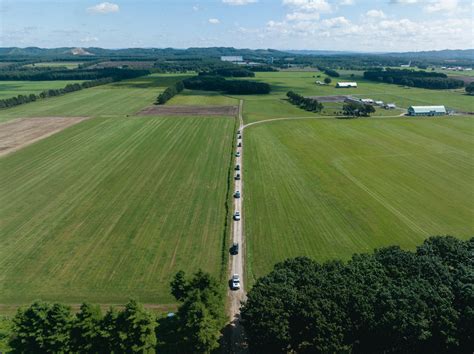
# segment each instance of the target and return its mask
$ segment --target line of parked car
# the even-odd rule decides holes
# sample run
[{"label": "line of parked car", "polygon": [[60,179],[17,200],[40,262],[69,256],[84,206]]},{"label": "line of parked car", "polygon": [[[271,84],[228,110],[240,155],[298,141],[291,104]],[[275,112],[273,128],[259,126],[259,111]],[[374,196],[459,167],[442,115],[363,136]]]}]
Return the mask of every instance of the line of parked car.
[{"label": "line of parked car", "polygon": [[[231,290],[240,290],[240,278],[238,274],[233,274],[233,275],[230,281],[230,286]],[[233,242],[232,246],[230,250],[231,255],[237,255],[239,252],[239,246],[238,242]],[[241,168],[240,164],[236,164],[235,169],[236,173],[234,179],[237,181],[241,180],[241,176],[240,174]],[[237,147],[242,147],[242,143],[241,138],[242,140],[241,130],[237,130],[237,136],[238,140]],[[233,219],[238,222],[241,220],[240,211],[236,210],[234,213]],[[237,189],[234,194],[234,198],[238,199],[241,198],[241,192]],[[237,150],[235,154],[236,157],[240,157],[241,155],[240,151]]]}]

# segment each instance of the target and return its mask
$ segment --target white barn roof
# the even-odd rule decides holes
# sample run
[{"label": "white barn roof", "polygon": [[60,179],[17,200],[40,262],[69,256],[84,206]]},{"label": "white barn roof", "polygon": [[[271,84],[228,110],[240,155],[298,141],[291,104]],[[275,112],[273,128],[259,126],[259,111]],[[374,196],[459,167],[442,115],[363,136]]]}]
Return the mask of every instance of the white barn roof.
[{"label": "white barn roof", "polygon": [[357,86],[357,82],[339,82],[338,81],[337,86],[342,87],[355,87]]},{"label": "white barn roof", "polygon": [[446,109],[445,106],[412,106],[408,108],[415,113],[420,113],[418,114],[435,112],[440,113],[446,113]]}]

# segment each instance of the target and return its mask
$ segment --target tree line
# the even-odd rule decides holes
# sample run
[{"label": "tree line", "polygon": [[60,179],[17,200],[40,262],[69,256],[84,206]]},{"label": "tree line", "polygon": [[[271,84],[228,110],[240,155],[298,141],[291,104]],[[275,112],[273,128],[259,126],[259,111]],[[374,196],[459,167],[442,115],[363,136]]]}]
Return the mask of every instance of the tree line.
[{"label": "tree line", "polygon": [[207,72],[200,72],[199,75],[209,75],[213,76],[232,77],[255,77],[255,73],[251,71],[244,68],[236,67],[231,67],[229,68],[223,68],[215,69],[211,71]]},{"label": "tree line", "polygon": [[381,248],[370,254],[354,254],[348,262],[328,261],[322,264],[305,257],[290,259],[276,265],[271,273],[259,279],[250,291],[241,313],[251,352],[260,353],[334,353],[338,352],[357,353],[472,353],[474,344],[474,238],[465,241],[449,236],[428,237],[415,251],[405,251],[396,246]]},{"label": "tree line", "polygon": [[58,70],[54,68],[40,67],[42,68],[16,68],[13,70],[0,70],[0,81],[10,80],[15,81],[43,81],[66,80],[94,80],[106,78],[111,78],[115,81],[134,78],[141,76],[149,75],[151,71],[147,70],[121,69],[117,68],[89,69],[74,69]]},{"label": "tree line", "polygon": [[36,301],[26,308],[20,308],[12,320],[9,344],[13,352],[24,353],[139,353],[147,352],[182,353],[208,353],[219,346],[220,332],[225,323],[224,306],[224,293],[217,281],[208,274],[200,271],[187,278],[184,272],[179,271],[171,283],[171,292],[180,304],[177,313],[172,316],[158,317],[144,308],[144,306],[135,300],[131,300],[120,310],[112,307],[104,313],[98,305],[83,303],[77,313],[73,313],[70,307],[63,304]]},{"label": "tree line", "polygon": [[317,69],[323,72],[327,75],[331,77],[339,77],[340,75],[336,70],[329,68],[321,66],[318,66]]},{"label": "tree line", "polygon": [[288,100],[293,104],[307,111],[314,112],[319,112],[324,108],[323,104],[312,98],[307,98],[303,96],[292,91],[288,91],[287,94]]},{"label": "tree line", "polygon": [[410,70],[404,69],[388,69],[384,70],[378,69],[373,69],[364,72],[364,78],[368,80],[413,87],[432,89],[452,89],[464,87],[464,81],[458,79],[448,78],[446,74],[442,73]]},{"label": "tree line", "polygon": [[184,88],[196,90],[219,91],[229,94],[268,94],[271,90],[270,84],[247,80],[227,80],[223,77],[219,76],[203,75],[194,77],[183,80]]},{"label": "tree line", "polygon": [[84,89],[101,85],[110,83],[114,81],[112,78],[104,78],[91,81],[87,81],[82,83],[67,84],[64,88],[56,89],[51,89],[45,90],[38,94],[20,95],[13,97],[4,99],[0,99],[0,109],[4,108],[8,108],[16,106],[23,104],[33,102],[42,99],[59,96],[72,92],[78,91]]},{"label": "tree line", "polygon": [[155,103],[157,105],[161,105],[165,103],[173,97],[178,94],[184,90],[184,85],[182,81],[179,81],[165,89],[165,91],[160,94],[159,95]]}]

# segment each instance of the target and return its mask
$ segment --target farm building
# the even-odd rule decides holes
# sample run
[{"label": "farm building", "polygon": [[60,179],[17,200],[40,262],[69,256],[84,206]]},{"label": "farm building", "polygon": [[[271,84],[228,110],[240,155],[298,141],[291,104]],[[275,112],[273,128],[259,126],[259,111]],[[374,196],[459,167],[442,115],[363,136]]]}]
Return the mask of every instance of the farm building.
[{"label": "farm building", "polygon": [[410,106],[408,109],[408,114],[411,116],[435,116],[446,115],[447,113],[445,106]]},{"label": "farm building", "polygon": [[373,99],[365,98],[366,99],[361,99],[360,101],[365,104],[373,104],[374,102],[374,100]]},{"label": "farm building", "polygon": [[355,82],[338,82],[336,86],[336,88],[357,88],[357,83]]},{"label": "farm building", "polygon": [[236,63],[244,61],[242,56],[221,56],[221,61],[230,62]]},{"label": "farm building", "polygon": [[376,99],[375,104],[379,106],[384,106],[384,102],[379,100],[377,100]]},{"label": "farm building", "polygon": [[387,109],[395,109],[396,107],[397,106],[393,103],[389,103],[385,105],[384,108]]}]

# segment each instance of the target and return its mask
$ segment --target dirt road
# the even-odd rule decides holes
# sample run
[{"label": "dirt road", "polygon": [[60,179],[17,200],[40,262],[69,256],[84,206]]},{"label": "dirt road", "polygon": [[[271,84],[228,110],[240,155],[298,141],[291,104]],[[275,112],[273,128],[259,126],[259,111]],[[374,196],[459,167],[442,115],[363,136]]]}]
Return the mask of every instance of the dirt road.
[{"label": "dirt road", "polygon": [[240,171],[234,171],[234,177],[238,172],[242,178],[239,180],[234,180],[234,192],[239,191],[241,195],[240,198],[233,198],[233,208],[232,213],[239,211],[241,215],[241,219],[237,221],[233,219],[232,234],[233,242],[239,243],[239,250],[238,254],[230,256],[230,271],[229,280],[234,273],[240,275],[240,290],[229,290],[230,305],[229,312],[232,329],[231,334],[233,353],[241,353],[246,351],[245,344],[245,340],[242,326],[240,323],[240,303],[246,299],[244,272],[244,257],[245,243],[243,225],[244,214],[242,209],[244,196],[243,183],[244,176],[243,172],[243,121],[242,115],[243,101],[240,100],[238,116],[239,122],[240,139],[236,140],[242,144],[235,152],[239,152],[241,155],[235,158],[235,164],[240,166]]}]

